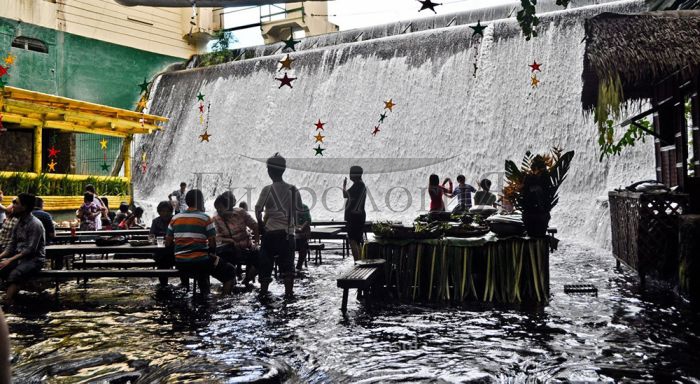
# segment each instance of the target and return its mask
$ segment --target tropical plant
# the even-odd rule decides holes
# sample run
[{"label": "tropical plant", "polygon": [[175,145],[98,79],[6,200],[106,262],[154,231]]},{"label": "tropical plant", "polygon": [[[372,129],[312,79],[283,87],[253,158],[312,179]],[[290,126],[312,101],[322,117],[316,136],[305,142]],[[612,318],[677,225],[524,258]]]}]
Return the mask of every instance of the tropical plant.
[{"label": "tropical plant", "polygon": [[565,179],[574,155],[574,151],[563,153],[561,149],[554,147],[549,154],[539,155],[534,155],[529,151],[524,155],[519,168],[512,160],[506,160],[505,169],[507,185],[504,189],[504,197],[513,203],[515,207],[523,212],[550,212],[557,204],[559,199],[558,194],[559,187]]},{"label": "tropical plant", "polygon": [[[516,13],[516,18],[525,36],[526,40],[530,40],[531,37],[537,37],[537,32],[535,28],[539,23],[539,19],[536,15],[536,8],[537,0],[521,0],[522,9]],[[567,8],[570,0],[556,0],[556,4],[565,8]]]},{"label": "tropical plant", "polygon": [[71,180],[67,176],[59,179],[50,178],[44,174],[34,177],[18,173],[14,173],[6,177],[0,177],[0,188],[7,196],[16,195],[23,192],[35,194],[41,196],[79,196],[84,194],[86,184],[92,184],[101,195],[117,196],[122,195],[129,195],[129,183],[120,179],[98,179],[93,177],[89,177],[84,180]]}]

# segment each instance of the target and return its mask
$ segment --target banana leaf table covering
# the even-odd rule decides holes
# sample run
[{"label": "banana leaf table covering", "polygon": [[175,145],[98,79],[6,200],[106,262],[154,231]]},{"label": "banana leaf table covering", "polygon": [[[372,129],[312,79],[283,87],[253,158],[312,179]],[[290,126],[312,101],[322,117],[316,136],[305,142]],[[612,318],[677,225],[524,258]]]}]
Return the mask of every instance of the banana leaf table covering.
[{"label": "banana leaf table covering", "polygon": [[535,238],[516,236],[500,238],[490,233],[478,238],[454,238],[410,240],[376,239],[364,244],[361,257],[365,259],[386,259],[385,281],[391,292],[401,300],[423,302],[452,303],[479,302],[495,302],[509,304],[531,303],[546,304],[549,296],[549,237]]}]

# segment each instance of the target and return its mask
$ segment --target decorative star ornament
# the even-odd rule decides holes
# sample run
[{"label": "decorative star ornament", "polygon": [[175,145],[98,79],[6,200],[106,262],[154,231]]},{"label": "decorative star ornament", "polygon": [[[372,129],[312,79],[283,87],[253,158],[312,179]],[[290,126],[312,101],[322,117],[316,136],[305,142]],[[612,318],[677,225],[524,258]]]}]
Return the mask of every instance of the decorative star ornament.
[{"label": "decorative star ornament", "polygon": [[1,77],[7,74],[7,68],[2,66],[0,66],[0,77]]},{"label": "decorative star ornament", "polygon": [[384,109],[389,109],[390,112],[393,112],[392,108],[397,105],[394,102],[393,104],[393,99],[388,100],[390,101],[384,101],[385,105]]},{"label": "decorative star ornament", "polygon": [[324,125],[327,123],[322,123],[320,119],[314,125],[316,126],[316,130],[324,130]]},{"label": "decorative star ornament", "polygon": [[103,138],[99,143],[100,143],[101,147],[101,149],[106,150],[107,148],[108,141],[107,140]]},{"label": "decorative star ornament", "polygon": [[142,161],[145,162],[147,160],[147,156],[145,152],[142,154]]},{"label": "decorative star ornament", "polygon": [[323,151],[327,150],[323,148],[321,148],[320,143],[316,148],[312,148],[315,150],[315,156],[319,155],[323,156]]},{"label": "decorative star ornament", "polygon": [[293,50],[291,51],[296,51],[295,46],[296,44],[300,43],[300,40],[294,40],[293,36],[289,36],[291,37],[287,40],[283,40],[283,41],[285,44],[283,50],[287,48],[289,48]]},{"label": "decorative star ornament", "polygon": [[314,142],[318,142],[323,143],[325,136],[323,136],[319,131],[315,137],[314,135],[314,137],[316,141]]},{"label": "decorative star ornament", "polygon": [[204,112],[204,108],[205,108],[203,104],[199,104],[201,105],[198,107],[200,112],[202,113]]},{"label": "decorative star ornament", "polygon": [[198,101],[204,101],[204,99],[205,95],[200,92],[199,91],[197,96],[196,96]]},{"label": "decorative star ornament", "polygon": [[104,162],[102,163],[104,164],[100,165],[100,166],[103,171],[109,171],[109,165]]},{"label": "decorative star ornament", "polygon": [[209,142],[209,137],[213,135],[208,134],[208,133],[206,130],[202,135],[198,136],[200,137],[200,142],[205,142],[203,141]]},{"label": "decorative star ornament", "polygon": [[138,108],[142,110],[143,109],[146,107],[147,101],[143,98],[142,98],[137,105]]},{"label": "decorative star ornament", "polygon": [[537,75],[533,75],[531,78],[531,84],[532,88],[537,88],[540,81],[536,76]]},{"label": "decorative star ornament", "polygon": [[380,132],[380,126],[378,125],[376,126],[375,126],[372,132],[372,135],[375,136],[376,136],[376,134]]},{"label": "decorative star ornament", "polygon": [[279,62],[281,65],[281,67],[277,70],[279,71],[283,69],[287,69],[291,70],[291,65],[294,60],[295,62],[295,59],[291,59],[290,55],[288,53],[286,57],[284,60],[280,60]]},{"label": "decorative star ornament", "polygon": [[533,61],[533,64],[530,64],[529,67],[531,67],[531,71],[534,73],[536,71],[541,72],[540,67],[542,64],[543,63],[538,63],[535,61]]},{"label": "decorative star ornament", "polygon": [[437,13],[434,8],[435,6],[442,5],[442,3],[434,3],[430,0],[418,0],[422,5],[419,11],[420,12],[423,10],[428,9],[432,10],[435,14]]},{"label": "decorative star ornament", "polygon": [[470,28],[474,30],[473,31],[472,37],[473,37],[478,34],[479,36],[480,34],[482,38],[483,36],[483,32],[487,27],[487,25],[482,26],[480,23],[480,21],[479,19],[476,26],[470,26]]},{"label": "decorative star ornament", "polygon": [[150,81],[149,83],[145,77],[143,83],[139,84],[138,86],[140,87],[141,91],[141,93],[147,92],[148,88],[149,84],[150,86]]},{"label": "decorative star ornament", "polygon": [[55,149],[55,148],[53,145],[52,147],[48,149],[49,153],[48,155],[50,158],[54,158],[62,151]]},{"label": "decorative star ornament", "polygon": [[281,81],[281,82],[278,88],[279,90],[282,86],[286,85],[293,89],[291,82],[297,78],[289,77],[285,71],[283,78],[275,78],[276,80]]},{"label": "decorative star ornament", "polygon": [[58,164],[52,159],[50,163],[47,164],[48,168],[49,168],[49,172],[55,172],[55,166]]},{"label": "decorative star ornament", "polygon": [[380,115],[379,124],[383,123],[386,117],[387,117],[386,113],[383,113]]},{"label": "decorative star ornament", "polygon": [[16,58],[16,57],[11,54],[7,54],[9,55],[4,59],[5,64],[8,66],[12,65],[14,62]]},{"label": "decorative star ornament", "polygon": [[0,88],[3,88],[6,84],[7,86],[7,82],[4,78],[0,77]]},{"label": "decorative star ornament", "polygon": [[147,169],[147,165],[144,161],[144,163],[142,163],[142,173],[146,173]]}]

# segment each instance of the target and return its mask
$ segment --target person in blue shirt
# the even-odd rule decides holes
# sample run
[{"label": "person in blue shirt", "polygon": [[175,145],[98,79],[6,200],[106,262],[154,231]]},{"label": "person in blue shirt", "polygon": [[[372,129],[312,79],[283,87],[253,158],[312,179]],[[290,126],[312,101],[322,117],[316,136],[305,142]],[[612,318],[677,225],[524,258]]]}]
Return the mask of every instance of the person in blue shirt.
[{"label": "person in blue shirt", "polygon": [[456,196],[458,199],[458,205],[453,209],[452,213],[459,214],[468,212],[472,205],[472,193],[477,191],[474,187],[470,185],[465,183],[465,175],[458,175],[457,179],[458,185],[454,188],[453,192],[453,196]]}]

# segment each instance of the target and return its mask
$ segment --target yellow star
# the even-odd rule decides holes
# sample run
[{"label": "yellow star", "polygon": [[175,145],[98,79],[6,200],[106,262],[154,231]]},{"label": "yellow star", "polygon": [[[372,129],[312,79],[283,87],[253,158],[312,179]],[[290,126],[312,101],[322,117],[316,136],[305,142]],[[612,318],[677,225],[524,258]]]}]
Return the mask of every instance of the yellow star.
[{"label": "yellow star", "polygon": [[291,65],[294,60],[295,62],[295,59],[291,59],[288,53],[287,56],[284,60],[280,60],[279,62],[281,65],[280,69],[278,71],[286,68],[287,69],[291,70]]},{"label": "yellow star", "polygon": [[384,102],[385,104],[385,109],[389,109],[392,113],[393,112],[392,108],[397,105],[394,102],[393,104],[393,99],[389,99],[391,100]]},{"label": "yellow star", "polygon": [[49,172],[55,172],[55,166],[58,164],[52,159],[50,163],[47,164],[48,168],[49,168]]},{"label": "yellow star", "polygon": [[106,150],[107,148],[108,141],[107,140],[103,138],[100,142],[99,142],[101,146],[101,150],[102,149]]},{"label": "yellow star", "polygon": [[8,55],[4,60],[5,64],[8,66],[12,65],[13,64],[15,60],[15,56],[8,54]]},{"label": "yellow star", "polygon": [[534,88],[538,87],[540,80],[537,79],[536,75],[532,75],[531,80],[531,86]]},{"label": "yellow star", "polygon": [[213,135],[209,135],[207,131],[205,131],[204,134],[200,135],[200,142],[204,142],[205,141],[209,142],[209,137]]},{"label": "yellow star", "polygon": [[142,109],[146,107],[147,102],[145,98],[143,98],[139,101],[138,106],[138,108]]},{"label": "yellow star", "polygon": [[147,156],[145,152],[142,154],[142,161],[143,161],[145,162],[147,158]]},{"label": "yellow star", "polygon": [[324,140],[325,136],[321,135],[320,131],[316,136],[313,137],[317,140],[314,142],[319,142],[323,143],[323,138]]}]

